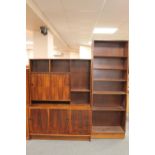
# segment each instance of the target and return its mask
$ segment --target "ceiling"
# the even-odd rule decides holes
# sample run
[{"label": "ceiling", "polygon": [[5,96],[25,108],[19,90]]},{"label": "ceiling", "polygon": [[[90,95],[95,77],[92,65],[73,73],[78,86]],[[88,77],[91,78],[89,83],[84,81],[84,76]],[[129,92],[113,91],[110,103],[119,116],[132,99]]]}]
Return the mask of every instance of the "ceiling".
[{"label": "ceiling", "polygon": [[30,8],[27,4],[26,6],[26,26],[27,30],[36,31],[40,30],[40,27],[41,25],[45,25],[43,21],[38,17],[32,9],[33,8]]},{"label": "ceiling", "polygon": [[[64,41],[72,48],[79,48],[80,45],[88,45],[88,43],[92,40],[128,40],[128,23],[129,25],[128,18],[129,11],[128,8],[128,0],[33,0],[33,1],[39,8],[42,13],[43,13],[50,23],[59,34]],[[93,34],[92,32],[94,28],[95,27],[117,27],[118,31],[114,34],[109,35],[97,34]],[[36,23],[35,26],[38,25],[40,26],[41,23]],[[31,16],[32,22],[35,22],[32,17]]]}]

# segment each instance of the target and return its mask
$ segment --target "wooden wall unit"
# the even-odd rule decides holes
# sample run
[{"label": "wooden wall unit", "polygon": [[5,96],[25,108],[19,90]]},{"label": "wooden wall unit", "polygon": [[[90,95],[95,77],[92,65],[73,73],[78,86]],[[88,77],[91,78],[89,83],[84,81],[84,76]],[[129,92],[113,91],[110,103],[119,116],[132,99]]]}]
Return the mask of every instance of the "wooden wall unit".
[{"label": "wooden wall unit", "polygon": [[92,111],[93,109],[92,116],[92,138],[123,138],[125,135],[126,110],[127,93],[128,69],[128,42],[124,41],[94,41],[92,53],[93,57],[92,65],[93,71],[92,84],[93,82],[92,99]]},{"label": "wooden wall unit", "polygon": [[125,132],[127,95],[128,91],[127,89],[128,77],[128,42],[124,41],[94,41],[92,52],[92,60],[70,59],[31,59],[29,72],[27,69],[27,127],[27,138],[44,139],[66,139],[89,140],[92,138],[124,138]]},{"label": "wooden wall unit", "polygon": [[30,59],[30,94],[29,117],[29,134],[30,138],[37,138],[66,139],[90,139],[91,135],[91,107],[90,99],[91,97],[90,77],[91,73],[91,60],[67,59]]}]

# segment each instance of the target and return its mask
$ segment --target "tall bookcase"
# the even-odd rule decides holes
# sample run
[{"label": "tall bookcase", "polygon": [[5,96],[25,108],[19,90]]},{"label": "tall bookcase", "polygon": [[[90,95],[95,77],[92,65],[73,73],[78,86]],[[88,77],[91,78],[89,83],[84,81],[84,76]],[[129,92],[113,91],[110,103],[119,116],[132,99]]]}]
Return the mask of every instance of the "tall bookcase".
[{"label": "tall bookcase", "polygon": [[30,81],[30,95],[29,114],[28,118],[29,122],[29,138],[49,139],[90,139],[91,129],[91,82],[91,60],[69,59],[30,59],[30,73],[29,77]]},{"label": "tall bookcase", "polygon": [[93,82],[92,91],[92,111],[93,109],[92,118],[92,138],[123,138],[125,134],[126,111],[127,95],[128,70],[128,42],[124,41],[94,41],[93,45],[92,54],[93,58],[92,65],[93,70],[92,77],[92,84]]}]

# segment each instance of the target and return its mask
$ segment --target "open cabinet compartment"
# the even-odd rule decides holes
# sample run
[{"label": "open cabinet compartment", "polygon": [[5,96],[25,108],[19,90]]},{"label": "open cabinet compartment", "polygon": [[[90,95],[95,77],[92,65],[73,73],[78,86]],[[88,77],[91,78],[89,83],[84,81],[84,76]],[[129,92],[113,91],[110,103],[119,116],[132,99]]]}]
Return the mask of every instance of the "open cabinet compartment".
[{"label": "open cabinet compartment", "polygon": [[126,105],[125,106],[126,99],[126,95],[93,95],[93,109],[96,110],[111,110],[115,111],[113,110],[120,111],[118,110],[122,111],[125,111]]},{"label": "open cabinet compartment", "polygon": [[40,60],[36,59],[38,60],[30,60],[30,68],[31,72],[49,72],[49,60],[45,60],[41,59]]},{"label": "open cabinet compartment", "polygon": [[59,60],[51,60],[50,63],[50,71],[53,72],[70,72],[70,61],[68,60],[61,59]]},{"label": "open cabinet compartment", "polygon": [[81,91],[79,90],[84,91],[88,91],[90,88],[90,61],[84,60],[71,60],[70,65],[70,70],[71,74],[70,72],[71,78],[71,91],[72,89],[74,90]]},{"label": "open cabinet compartment", "polygon": [[107,81],[105,82],[101,81],[103,82],[98,81],[94,81],[94,91],[104,91],[102,90],[107,91],[125,91],[126,87],[126,83],[124,82],[107,82]]},{"label": "open cabinet compartment", "polygon": [[102,79],[100,80],[105,79],[111,79],[115,80],[124,79],[126,80],[127,79],[126,72],[125,70],[121,71],[123,70],[96,70],[96,68],[93,72],[94,79]]},{"label": "open cabinet compartment", "polygon": [[93,133],[124,133],[125,127],[124,128],[125,122],[125,112],[111,111],[93,111],[93,116],[92,120],[93,124]]},{"label": "open cabinet compartment", "polygon": [[127,57],[127,53],[125,49],[126,45],[126,42],[122,42],[122,41],[120,42],[116,41],[118,42],[110,41],[94,41],[94,49],[93,54],[94,52],[94,57]]},{"label": "open cabinet compartment", "polygon": [[88,92],[71,92],[71,104],[90,104],[90,93]]},{"label": "open cabinet compartment", "polygon": [[126,61],[128,60],[121,58],[105,58],[101,57],[103,58],[94,58],[93,65],[94,63],[94,68],[97,69],[116,69],[120,70],[118,69],[122,70],[125,70],[126,68]]}]

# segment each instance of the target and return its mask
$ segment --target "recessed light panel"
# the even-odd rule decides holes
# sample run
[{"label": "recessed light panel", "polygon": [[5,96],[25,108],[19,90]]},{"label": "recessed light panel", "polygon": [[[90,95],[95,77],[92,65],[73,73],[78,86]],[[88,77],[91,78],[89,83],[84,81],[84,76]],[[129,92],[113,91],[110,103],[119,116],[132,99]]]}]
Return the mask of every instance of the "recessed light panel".
[{"label": "recessed light panel", "polygon": [[98,34],[111,34],[115,33],[118,29],[119,28],[95,28],[93,31],[93,33]]}]

